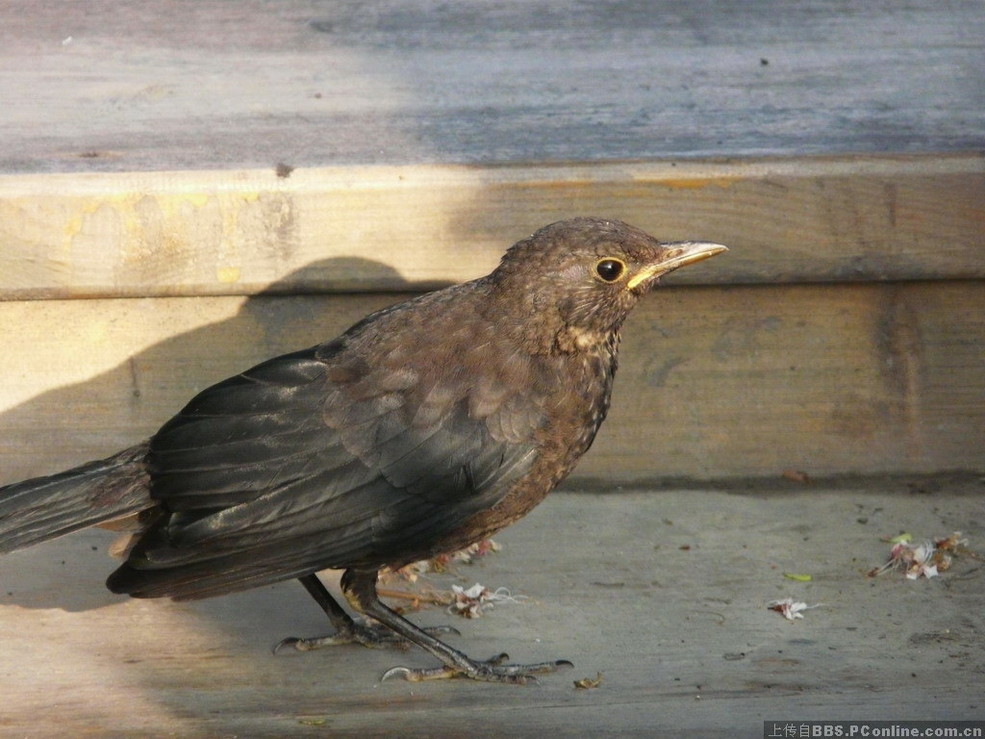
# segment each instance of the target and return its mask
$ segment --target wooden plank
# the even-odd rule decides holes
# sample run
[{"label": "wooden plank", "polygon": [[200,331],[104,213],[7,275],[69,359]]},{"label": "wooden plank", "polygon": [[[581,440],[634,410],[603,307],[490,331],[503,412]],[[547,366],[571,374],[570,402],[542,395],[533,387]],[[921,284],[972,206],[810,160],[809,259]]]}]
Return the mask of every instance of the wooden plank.
[{"label": "wooden plank", "polygon": [[370,0],[328,3],[202,0],[124,5],[112,0],[39,4],[30,0],[6,0],[0,7],[0,97],[3,101],[0,171],[14,173],[270,168],[281,162],[300,167],[371,164],[488,163],[579,160],[981,150],[985,141],[985,97],[982,93],[985,23],[980,0],[868,0],[864,3],[821,3],[810,0],[746,0],[740,3],[604,0],[584,4],[552,0],[490,4],[476,0],[444,4],[428,0]]},{"label": "wooden plank", "polygon": [[0,376],[5,378],[0,426],[0,476],[5,483],[27,472],[29,467],[65,465],[131,444],[153,432],[199,390],[271,356],[308,346],[335,335],[370,311],[394,301],[393,295],[349,297],[223,298],[0,302],[0,341],[5,349],[0,360]]},{"label": "wooden plank", "polygon": [[[427,666],[435,663],[421,651],[336,647],[313,653],[271,655],[269,647],[283,637],[326,633],[325,617],[295,582],[198,602],[136,601],[109,594],[101,585],[114,564],[104,553],[113,534],[93,530],[0,558],[0,694],[0,734],[19,737],[108,736],[254,737],[359,736],[642,736],[761,737],[764,719],[982,720],[981,685],[974,675],[985,660],[985,593],[980,562],[961,556],[939,582],[907,581],[900,572],[869,580],[863,572],[884,562],[890,547],[878,538],[904,529],[919,538],[946,535],[959,527],[977,552],[983,539],[980,484],[939,482],[933,496],[901,494],[901,481],[835,491],[817,485],[770,495],[761,486],[744,495],[712,490],[641,490],[611,495],[557,494],[497,538],[504,550],[474,566],[458,566],[456,576],[431,576],[424,585],[448,589],[451,583],[509,589],[520,601],[498,604],[477,620],[458,619],[437,607],[408,615],[422,625],[450,623],[462,631],[448,640],[477,658],[507,650],[517,661],[568,658],[576,667],[527,687],[479,685],[453,679],[424,684],[378,680],[393,665]],[[789,596],[819,606],[793,624],[766,608],[767,602]],[[572,681],[603,672],[603,682],[595,690],[576,690]],[[786,580],[783,572],[812,573],[809,584]]]},{"label": "wooden plank", "polygon": [[663,302],[658,295],[646,304],[643,315],[626,332],[623,364],[612,412],[616,422],[608,427],[583,474],[645,478],[662,475],[707,478],[735,475],[770,476],[794,468],[817,476],[843,473],[924,472],[952,469],[985,470],[985,291],[981,282],[924,282],[920,283],[733,288],[690,288],[671,291]]},{"label": "wooden plank", "polygon": [[[647,298],[626,327],[621,366],[609,421],[575,474],[609,486],[639,479],[776,475],[791,467],[817,475],[845,473],[926,472],[956,468],[985,470],[985,292],[979,280],[888,284],[701,287],[666,288]],[[264,359],[332,337],[361,316],[396,299],[393,295],[227,298],[0,302],[0,483],[48,472],[117,450],[150,434],[199,389]]]},{"label": "wooden plank", "polygon": [[0,299],[169,295],[251,295],[268,289],[283,292],[382,291],[436,286],[473,278],[493,268],[506,246],[551,221],[586,214],[622,218],[666,239],[697,238],[720,241],[734,247],[728,258],[675,275],[677,283],[707,284],[984,277],[985,157],[974,155],[692,162],[652,162],[476,168],[456,167],[352,167],[298,170],[285,179],[270,171],[196,172],[0,176]]}]

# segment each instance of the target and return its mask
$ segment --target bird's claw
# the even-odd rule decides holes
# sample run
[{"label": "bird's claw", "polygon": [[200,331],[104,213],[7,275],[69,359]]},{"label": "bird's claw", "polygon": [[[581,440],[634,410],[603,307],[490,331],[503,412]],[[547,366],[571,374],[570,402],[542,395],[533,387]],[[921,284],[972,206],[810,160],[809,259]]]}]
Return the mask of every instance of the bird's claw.
[{"label": "bird's claw", "polygon": [[537,674],[549,674],[574,667],[570,661],[563,660],[525,665],[515,664],[507,664],[509,657],[506,653],[501,653],[484,662],[472,662],[470,669],[447,666],[432,668],[412,668],[400,666],[389,669],[382,676],[382,681],[399,677],[412,682],[440,679],[464,678],[490,682],[500,682],[514,684],[538,683]]}]

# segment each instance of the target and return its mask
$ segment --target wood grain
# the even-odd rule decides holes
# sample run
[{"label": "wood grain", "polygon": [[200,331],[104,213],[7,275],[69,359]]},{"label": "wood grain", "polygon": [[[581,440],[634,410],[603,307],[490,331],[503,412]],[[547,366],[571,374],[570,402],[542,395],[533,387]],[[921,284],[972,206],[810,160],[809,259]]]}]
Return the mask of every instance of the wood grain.
[{"label": "wood grain", "polygon": [[670,0],[520,1],[340,0],[335,2],[186,0],[123,6],[113,0],[41,4],[27,0],[8,0],[0,5],[0,96],[3,101],[0,171],[11,173],[231,169],[377,164],[502,163],[893,152],[981,150],[985,142],[985,15],[978,0],[870,0],[855,5],[804,0],[682,3]]},{"label": "wood grain", "polygon": [[0,177],[0,299],[182,295],[251,295],[262,291],[293,292],[385,291],[436,286],[469,279],[491,270],[506,246],[553,220],[586,214],[622,218],[667,240],[693,238],[719,241],[733,247],[727,258],[674,275],[680,284],[780,283],[985,277],[985,158],[975,155],[911,157],[858,157],[726,162],[569,164],[488,168],[442,167],[363,167],[298,170],[285,180],[268,171],[180,172]]},{"label": "wood grain", "polygon": [[[198,602],[136,601],[109,594],[101,585],[114,564],[104,551],[113,534],[95,529],[0,558],[0,693],[0,734],[22,737],[103,736],[259,737],[354,736],[685,736],[760,737],[766,718],[946,720],[981,719],[981,686],[967,675],[985,661],[985,600],[980,563],[961,557],[938,582],[908,582],[900,572],[869,580],[863,570],[883,563],[890,547],[878,537],[905,529],[918,537],[944,535],[959,527],[972,543],[983,540],[979,483],[945,484],[931,494],[908,494],[898,482],[870,488],[830,489],[817,485],[767,495],[757,486],[744,495],[712,490],[635,490],[620,494],[556,494],[497,538],[504,550],[449,577],[431,576],[424,586],[449,589],[450,583],[508,588],[520,601],[498,604],[477,620],[458,619],[437,608],[408,614],[421,625],[452,624],[462,632],[447,639],[477,658],[507,650],[515,660],[572,659],[575,668],[527,688],[481,685],[455,680],[416,684],[378,679],[392,665],[429,666],[435,662],[421,651],[338,647],[306,654],[271,655],[269,647],[283,637],[326,633],[326,619],[298,584],[287,582],[241,594]],[[766,608],[768,601],[789,596],[820,606],[793,624]],[[576,690],[572,681],[603,672],[603,682],[595,690]],[[812,573],[810,584],[785,580],[782,572]]]},{"label": "wood grain", "polygon": [[[985,291],[980,281],[936,281],[883,284],[668,287],[648,297],[628,322],[612,411],[595,445],[574,474],[608,485],[678,476],[702,478],[778,474],[791,467],[817,475],[841,473],[922,472],[960,468],[985,471]],[[0,302],[0,446],[0,483],[51,471],[126,447],[151,433],[198,390],[266,358],[330,338],[369,311],[395,301],[396,295],[326,296],[288,296]]]}]

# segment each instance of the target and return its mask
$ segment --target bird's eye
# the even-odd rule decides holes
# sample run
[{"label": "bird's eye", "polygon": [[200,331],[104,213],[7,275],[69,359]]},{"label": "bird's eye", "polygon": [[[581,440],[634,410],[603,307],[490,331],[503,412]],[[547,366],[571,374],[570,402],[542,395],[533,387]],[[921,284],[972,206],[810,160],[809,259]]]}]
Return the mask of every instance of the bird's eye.
[{"label": "bird's eye", "polygon": [[598,277],[605,282],[612,283],[620,279],[624,274],[626,270],[626,264],[617,258],[604,258],[595,264],[595,272]]}]

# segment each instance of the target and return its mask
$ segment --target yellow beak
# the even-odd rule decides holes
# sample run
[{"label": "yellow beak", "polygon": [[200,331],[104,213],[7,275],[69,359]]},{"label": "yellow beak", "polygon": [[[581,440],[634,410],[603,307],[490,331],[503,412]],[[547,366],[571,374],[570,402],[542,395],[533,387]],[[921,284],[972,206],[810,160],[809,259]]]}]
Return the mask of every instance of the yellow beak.
[{"label": "yellow beak", "polygon": [[666,250],[659,262],[646,266],[630,278],[626,285],[626,289],[633,289],[649,279],[663,275],[684,266],[698,262],[728,250],[726,246],[717,243],[684,241],[668,243],[663,245]]}]

